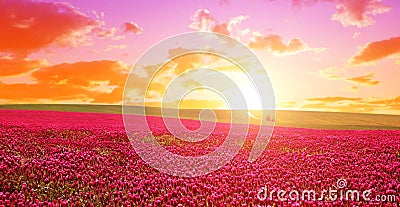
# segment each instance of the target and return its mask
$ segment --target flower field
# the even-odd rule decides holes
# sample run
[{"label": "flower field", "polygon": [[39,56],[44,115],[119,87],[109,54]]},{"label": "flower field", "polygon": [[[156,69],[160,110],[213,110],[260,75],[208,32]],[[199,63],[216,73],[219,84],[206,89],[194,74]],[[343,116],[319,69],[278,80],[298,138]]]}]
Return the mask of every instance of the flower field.
[{"label": "flower field", "polygon": [[[323,130],[296,128],[276,127],[272,138],[262,156],[252,163],[246,161],[253,142],[251,132],[239,154],[228,164],[218,170],[207,175],[191,178],[174,177],[157,171],[141,160],[135,152],[126,135],[121,115],[107,114],[39,111],[0,110],[0,206],[398,206],[400,199],[400,130]],[[196,156],[208,153],[222,143],[227,127],[221,124],[211,138],[199,144],[186,143],[169,136],[159,118],[151,118],[153,133],[159,142],[169,150],[178,154]],[[275,194],[274,198],[259,199],[260,188],[267,187],[269,191],[282,189],[288,192],[292,190],[315,190],[317,199],[322,197],[322,191],[337,187],[338,179],[346,180],[346,184],[341,190],[348,189],[361,191],[370,190],[369,201],[350,199],[330,199],[327,195],[321,200],[290,199],[283,201]],[[197,121],[186,121],[186,125],[196,127]],[[396,200],[377,200],[383,196]]]}]

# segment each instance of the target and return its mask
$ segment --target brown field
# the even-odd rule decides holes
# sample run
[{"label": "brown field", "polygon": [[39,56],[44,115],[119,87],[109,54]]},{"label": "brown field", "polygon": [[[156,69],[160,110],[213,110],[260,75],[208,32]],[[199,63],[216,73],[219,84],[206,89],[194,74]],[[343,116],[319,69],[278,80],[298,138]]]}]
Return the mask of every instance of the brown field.
[{"label": "brown field", "polygon": [[[324,112],[300,111],[287,111],[281,110],[276,112],[276,126],[325,129],[400,129],[400,115],[365,114],[361,113]],[[68,111],[75,112],[115,113],[121,113],[122,109],[120,105],[92,105],[70,104],[17,104],[13,105],[0,105],[0,109],[32,110]],[[181,117],[191,119],[198,116],[199,110],[183,110],[179,113]],[[159,116],[160,113],[158,108],[147,108],[147,115]],[[223,117],[229,112],[225,110],[216,110],[217,117]],[[236,111],[236,113],[245,113],[242,111]],[[139,111],[139,108],[132,110],[135,111]],[[220,120],[225,121],[223,118]]]}]

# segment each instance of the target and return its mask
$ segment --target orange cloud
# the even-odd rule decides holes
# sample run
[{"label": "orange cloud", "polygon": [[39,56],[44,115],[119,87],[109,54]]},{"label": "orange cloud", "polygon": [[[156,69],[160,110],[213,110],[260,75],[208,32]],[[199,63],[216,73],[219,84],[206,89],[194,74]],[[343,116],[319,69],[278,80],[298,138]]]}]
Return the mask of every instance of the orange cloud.
[{"label": "orange cloud", "polygon": [[[348,72],[344,69],[339,69],[335,67],[331,67],[326,69],[319,71],[319,73],[322,77],[327,79],[330,80],[343,80],[354,83],[359,85],[368,86],[370,87],[379,84],[380,82],[371,78],[373,78],[375,74],[373,73],[369,73],[361,76],[353,77],[342,77]],[[346,88],[346,90],[350,91],[354,91],[353,92],[358,90],[358,86],[354,86]]]},{"label": "orange cloud", "polygon": [[378,112],[379,114],[379,108],[383,108],[374,105],[364,104],[348,104],[332,106],[333,105],[328,105],[325,103],[314,103],[312,104],[305,104],[300,107],[300,108],[304,109],[319,110],[331,112],[341,112],[360,113],[369,113]]},{"label": "orange cloud", "polygon": [[383,107],[373,104],[367,103],[365,99],[361,98],[343,97],[323,97],[319,98],[313,98],[305,99],[306,103],[300,106],[300,108],[304,109],[319,110],[335,112],[349,112],[368,113],[372,112],[379,108],[383,108]]},{"label": "orange cloud", "polygon": [[40,67],[46,66],[47,65],[47,61],[43,60],[20,59],[16,58],[1,58],[0,61],[0,77],[4,77],[11,76],[20,75],[24,73],[29,72]]},{"label": "orange cloud", "polygon": [[373,73],[370,73],[360,76],[346,79],[347,81],[362,85],[369,86],[374,86],[380,83],[380,82],[376,80],[372,80],[372,76],[373,78],[375,74]]},{"label": "orange cloud", "polygon": [[83,62],[69,63],[65,63],[45,68],[36,71],[31,75],[35,78],[40,82],[55,83],[65,80],[70,84],[76,87],[89,85],[90,81],[109,81],[109,85],[119,85],[124,84],[124,79],[128,72],[128,67],[116,61],[103,60],[101,61]]},{"label": "orange cloud", "polygon": [[[63,46],[70,45],[74,43],[84,42],[85,35],[102,23],[98,21],[90,18],[81,12],[76,8],[67,3],[54,2],[13,0],[14,1],[0,1],[0,51],[12,53],[18,56],[25,56],[30,53],[36,51],[53,43]],[[67,43],[65,41],[72,41]]]},{"label": "orange cloud", "polygon": [[389,105],[400,104],[400,96],[397,96],[397,97],[386,99],[379,99],[371,101],[371,103],[376,104],[382,104]]},{"label": "orange cloud", "polygon": [[123,86],[120,86],[116,88],[110,93],[100,93],[95,96],[92,102],[95,103],[120,104],[121,104],[124,88]]},{"label": "orange cloud", "polygon": [[[127,94],[130,94],[127,101],[134,104],[139,104],[144,93],[148,103],[149,102],[160,102],[164,95],[169,84],[178,77],[180,78],[179,85],[180,88],[190,88],[202,85],[198,81],[202,79],[192,78],[205,76],[200,72],[191,71],[194,72],[190,75],[183,73],[192,69],[203,67],[211,68],[224,73],[228,77],[238,84],[248,87],[245,77],[240,69],[227,60],[216,55],[200,53],[193,53],[193,50],[180,47],[176,48],[173,48],[168,51],[168,56],[170,61],[164,64],[142,66],[142,70],[137,70],[131,71],[134,79],[128,86]],[[214,105],[214,107],[221,107],[215,100],[216,98],[211,96],[202,90],[191,99],[204,100],[208,100],[205,103]],[[181,97],[169,97],[167,102],[172,103],[178,103]],[[151,72],[153,69],[158,71],[151,79],[150,85],[146,88],[147,84],[145,84],[146,80],[155,72]],[[190,101],[185,103],[184,107],[188,108]],[[229,90],[228,87],[222,90]],[[248,93],[251,94],[251,87]],[[197,105],[193,102],[193,106]],[[208,103],[209,100],[213,100]]]},{"label": "orange cloud", "polygon": [[307,109],[315,110],[332,111],[346,112],[375,113],[386,113],[393,114],[393,112],[400,113],[400,96],[390,98],[375,98],[371,97],[367,98],[338,97],[329,97],[315,98],[305,99],[306,103],[300,106],[300,108]]},{"label": "orange cloud", "polygon": [[208,100],[190,99],[182,99],[179,105],[180,108],[189,109],[196,109],[211,108],[209,109],[218,108],[223,108],[225,105],[223,101],[219,100]]},{"label": "orange cloud", "polygon": [[358,98],[344,97],[324,97],[320,98],[313,98],[305,99],[306,101],[317,102],[332,102],[349,101],[358,101],[362,100],[362,98]]},{"label": "orange cloud", "polygon": [[365,101],[363,98],[357,98],[337,96],[335,97],[329,97],[313,98],[305,99],[306,103],[299,107],[305,109],[318,110],[338,112],[353,112],[366,113],[373,112],[375,109],[381,107],[376,105],[367,103]]},{"label": "orange cloud", "polygon": [[319,73],[322,77],[330,80],[341,79],[344,73],[346,73],[346,70],[344,69],[340,69],[335,67],[332,67],[319,71]]},{"label": "orange cloud", "polygon": [[124,28],[124,32],[131,32],[135,34],[141,34],[143,32],[143,28],[139,27],[135,22],[126,22],[123,24]]},{"label": "orange cloud", "polygon": [[295,54],[306,51],[315,50],[323,50],[322,48],[318,49],[315,49],[311,48],[300,39],[296,38],[289,40],[287,44],[284,41],[279,35],[268,35],[263,37],[261,36],[256,36],[254,40],[249,43],[249,47],[253,49],[264,49],[276,55],[286,55]]},{"label": "orange cloud", "polygon": [[349,62],[352,66],[364,64],[373,64],[377,62],[378,60],[400,53],[400,36],[384,40],[372,42],[365,45],[358,53],[358,54],[352,57]]},{"label": "orange cloud", "polygon": [[293,108],[297,106],[297,102],[293,101],[289,101],[285,102],[279,102],[278,107],[283,108]]},{"label": "orange cloud", "polygon": [[39,69],[32,73],[32,78],[36,78],[37,82],[33,84],[0,84],[0,97],[14,103],[27,102],[40,102],[40,100],[52,101],[75,100],[91,103],[119,103],[122,99],[122,92],[128,72],[128,67],[116,61],[101,60],[103,61],[66,63]]},{"label": "orange cloud", "polygon": [[385,107],[390,110],[400,111],[400,96],[396,96],[398,97],[389,98],[385,98],[375,99],[370,100],[369,103],[372,104],[383,106],[387,106]]},{"label": "orange cloud", "polygon": [[346,89],[346,90],[354,92],[358,91],[359,87],[357,86],[351,86],[347,88]]}]

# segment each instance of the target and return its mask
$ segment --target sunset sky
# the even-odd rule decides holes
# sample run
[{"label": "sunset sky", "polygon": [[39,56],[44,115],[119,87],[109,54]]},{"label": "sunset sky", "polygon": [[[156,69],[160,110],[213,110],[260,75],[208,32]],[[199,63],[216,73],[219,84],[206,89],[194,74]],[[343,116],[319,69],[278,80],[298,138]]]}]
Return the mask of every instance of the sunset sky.
[{"label": "sunset sky", "polygon": [[[289,0],[285,1],[271,0],[259,0],[237,1],[232,0],[210,1],[137,1],[125,0],[111,1],[107,0],[35,1],[0,0],[0,104],[29,103],[74,103],[121,104],[123,90],[127,74],[138,59],[146,50],[160,41],[174,35],[192,31],[212,31],[231,36],[249,47],[265,65],[273,86],[278,109],[334,111],[400,114],[400,26],[400,0]],[[213,100],[201,100],[209,103]]]}]

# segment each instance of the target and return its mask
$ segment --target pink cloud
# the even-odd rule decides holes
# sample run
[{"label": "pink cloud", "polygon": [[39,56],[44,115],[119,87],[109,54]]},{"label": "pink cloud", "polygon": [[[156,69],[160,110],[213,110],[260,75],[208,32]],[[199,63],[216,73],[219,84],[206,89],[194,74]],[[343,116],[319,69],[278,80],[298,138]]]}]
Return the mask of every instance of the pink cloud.
[{"label": "pink cloud", "polygon": [[374,16],[388,12],[392,8],[382,3],[382,0],[292,0],[293,6],[298,7],[304,5],[312,5],[318,2],[327,2],[336,3],[336,12],[332,15],[331,19],[335,21],[339,21],[343,26],[349,26],[366,27],[371,25],[375,23]]},{"label": "pink cloud", "polygon": [[212,31],[218,33],[228,35],[230,34],[230,31],[228,29],[228,23],[223,23],[215,25],[212,29]]},{"label": "pink cloud", "polygon": [[135,22],[126,22],[123,24],[124,28],[124,32],[131,32],[135,34],[139,34],[143,32],[143,28],[139,27]]},{"label": "pink cloud", "polygon": [[239,16],[238,16],[231,18],[226,22],[219,24],[215,25],[212,29],[213,32],[221,33],[222,34],[229,35],[232,33],[233,29],[237,27],[237,25],[241,23],[241,22],[249,17],[241,15]]},{"label": "pink cloud", "polygon": [[336,9],[336,13],[332,15],[332,19],[340,22],[344,26],[349,26],[366,27],[371,25],[375,23],[373,16],[374,16],[388,12],[391,8],[383,4],[381,0],[342,0],[337,4]]},{"label": "pink cloud", "polygon": [[210,11],[206,9],[198,9],[194,15],[191,19],[193,21],[189,26],[190,28],[201,31],[210,31],[227,35],[232,35],[232,33],[242,21],[248,18],[249,17],[241,15],[234,17],[231,18],[227,21],[219,23],[215,17],[211,15]]},{"label": "pink cloud", "polygon": [[117,31],[117,28],[115,27],[113,27],[109,29],[105,29],[103,28],[98,30],[97,35],[100,39],[107,38],[113,38],[115,35]]},{"label": "pink cloud", "polygon": [[195,14],[191,17],[192,23],[188,26],[191,28],[197,30],[204,31],[208,31],[212,28],[211,27],[215,22],[216,21],[214,17],[211,15],[209,10],[205,9],[198,9]]}]

